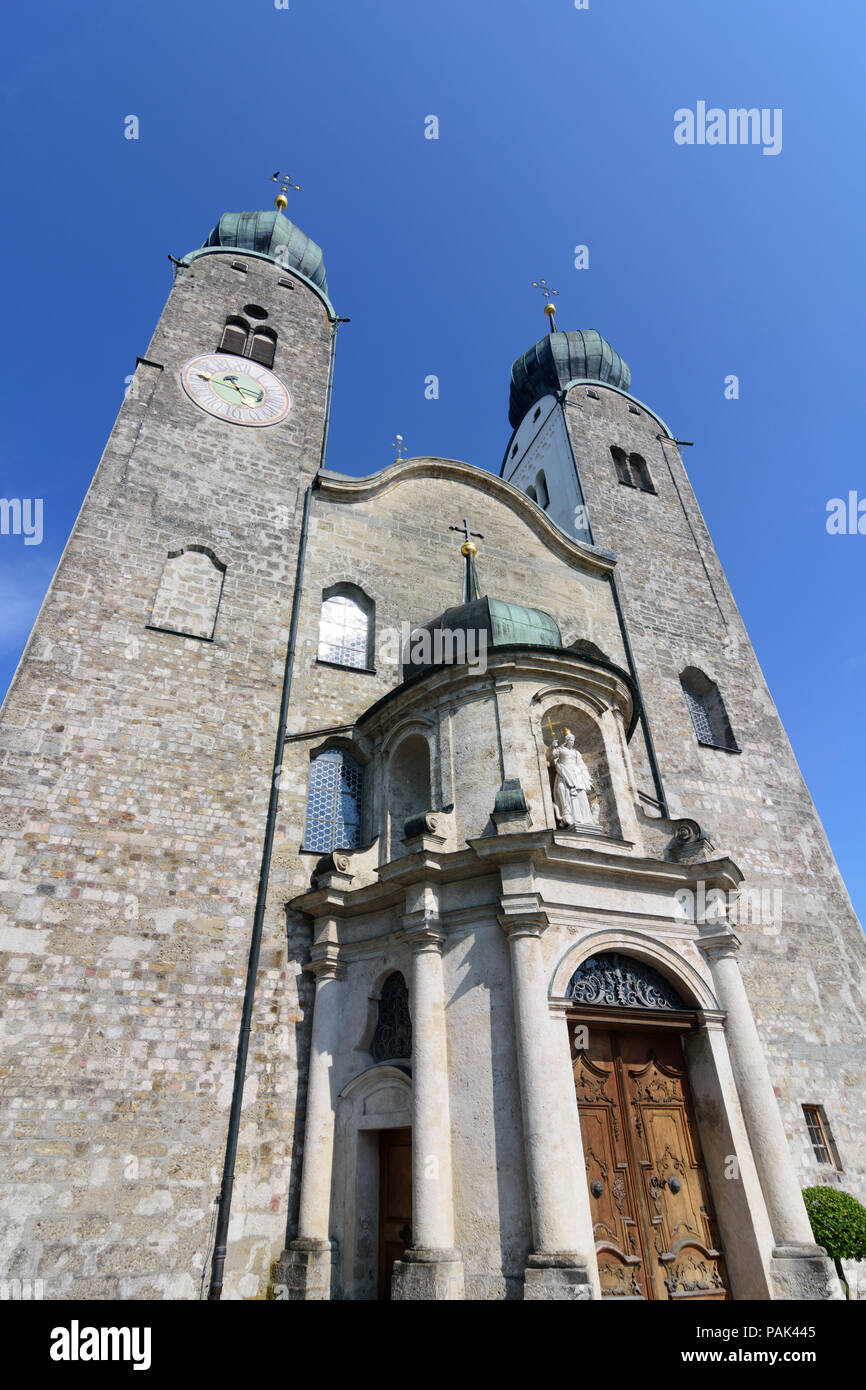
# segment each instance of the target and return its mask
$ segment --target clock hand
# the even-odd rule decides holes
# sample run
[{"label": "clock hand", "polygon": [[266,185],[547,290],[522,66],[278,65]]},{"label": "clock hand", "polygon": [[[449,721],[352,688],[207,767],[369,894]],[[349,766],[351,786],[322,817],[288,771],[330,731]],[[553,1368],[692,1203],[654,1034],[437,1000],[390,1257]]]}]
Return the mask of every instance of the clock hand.
[{"label": "clock hand", "polygon": [[[228,375],[224,375],[218,379],[223,383],[236,390],[241,396],[245,404],[247,404],[247,397],[250,393],[240,386],[235,379]],[[217,377],[217,373],[206,373],[198,372],[199,377],[207,381],[212,381]],[[264,392],[259,392],[256,397],[253,397],[253,404],[259,404],[264,397]]]}]

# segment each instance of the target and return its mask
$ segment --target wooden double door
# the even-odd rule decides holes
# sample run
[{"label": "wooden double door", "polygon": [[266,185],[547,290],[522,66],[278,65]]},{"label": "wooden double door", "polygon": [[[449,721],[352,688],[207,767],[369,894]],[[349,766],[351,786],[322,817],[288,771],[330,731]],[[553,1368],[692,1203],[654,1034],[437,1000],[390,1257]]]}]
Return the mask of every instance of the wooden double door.
[{"label": "wooden double door", "polygon": [[587,1047],[574,1053],[574,1074],[602,1295],[606,1298],[653,1300],[726,1299],[730,1293],[689,1093],[680,1033],[598,1025],[590,1021]]}]

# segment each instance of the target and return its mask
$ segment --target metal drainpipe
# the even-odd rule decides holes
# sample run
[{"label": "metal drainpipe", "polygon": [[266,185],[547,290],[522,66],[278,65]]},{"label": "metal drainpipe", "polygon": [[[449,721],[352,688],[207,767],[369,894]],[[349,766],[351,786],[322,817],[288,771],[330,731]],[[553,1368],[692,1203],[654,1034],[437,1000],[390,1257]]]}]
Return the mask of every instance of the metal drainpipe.
[{"label": "metal drainpipe", "polygon": [[[651,772],[659,806],[665,818],[671,819],[654,743],[623,612],[615,573],[611,570],[609,577],[613,599],[629,671],[637,688],[639,699],[639,718],[644,737]],[[595,544],[588,508],[569,430],[563,417],[563,422],[579,491],[585,511],[587,526],[591,544]],[[564,418],[567,391],[562,390],[557,397]]]},{"label": "metal drainpipe", "polygon": [[[221,1299],[233,1191],[234,1175],[256,984],[279,799],[279,773],[281,768],[293,674],[311,500],[316,481],[314,477],[305,494],[288,645],[287,649],[265,835],[263,846],[237,1051],[234,1082],[215,1236],[208,1301],[217,1301]],[[329,427],[338,324],[349,319],[334,318],[332,329],[324,426],[319,468],[324,464]]]}]

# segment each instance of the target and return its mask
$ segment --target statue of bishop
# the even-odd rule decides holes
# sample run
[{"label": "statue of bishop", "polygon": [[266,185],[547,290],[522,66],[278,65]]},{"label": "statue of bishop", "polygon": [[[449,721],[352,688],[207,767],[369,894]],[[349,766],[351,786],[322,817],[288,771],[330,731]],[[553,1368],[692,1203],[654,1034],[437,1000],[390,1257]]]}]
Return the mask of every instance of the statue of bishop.
[{"label": "statue of bishop", "polygon": [[554,741],[550,751],[550,757],[555,773],[553,792],[554,805],[558,823],[564,827],[595,824],[589,800],[589,792],[594,790],[594,784],[588,769],[580,753],[575,747],[574,735],[567,730],[563,742]]}]

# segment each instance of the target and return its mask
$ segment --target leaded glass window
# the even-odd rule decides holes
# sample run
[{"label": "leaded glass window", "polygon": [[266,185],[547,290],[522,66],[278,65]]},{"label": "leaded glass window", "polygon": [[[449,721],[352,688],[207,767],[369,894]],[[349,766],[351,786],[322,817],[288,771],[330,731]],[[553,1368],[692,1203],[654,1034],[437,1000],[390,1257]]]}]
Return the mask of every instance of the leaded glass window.
[{"label": "leaded glass window", "polygon": [[707,704],[706,697],[684,686],[684,695],[698,741],[707,744],[713,744],[715,741]]},{"label": "leaded glass window", "polygon": [[322,604],[319,635],[318,659],[345,666],[364,669],[368,668],[369,626],[369,617],[360,604],[346,594],[338,594],[326,599]]},{"label": "leaded glass window", "polygon": [[698,742],[703,745],[735,752],[739,751],[721,694],[716,684],[697,668],[689,668],[679,677],[684,697]]},{"label": "leaded glass window", "polygon": [[348,753],[339,749],[327,749],[312,760],[311,764],[304,849],[323,853],[356,847],[360,844],[363,779],[362,769]]},{"label": "leaded glass window", "polygon": [[394,972],[385,979],[379,1000],[377,1024],[370,1047],[371,1054],[377,1062],[396,1059],[407,1059],[411,1057],[412,1041],[412,1028],[409,1010],[408,992],[404,977],[401,972]]}]

